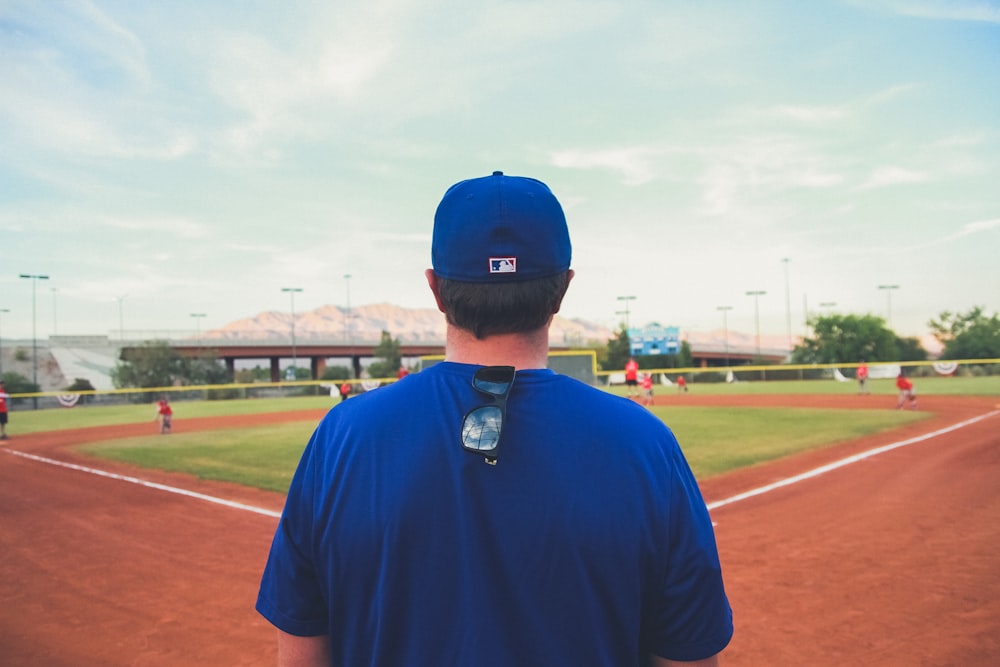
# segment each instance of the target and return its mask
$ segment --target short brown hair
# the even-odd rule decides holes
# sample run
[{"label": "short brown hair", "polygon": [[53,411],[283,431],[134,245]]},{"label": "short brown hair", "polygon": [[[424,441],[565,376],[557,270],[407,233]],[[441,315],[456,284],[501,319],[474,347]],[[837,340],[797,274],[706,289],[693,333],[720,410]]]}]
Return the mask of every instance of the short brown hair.
[{"label": "short brown hair", "polygon": [[550,317],[558,311],[570,280],[569,270],[553,276],[518,282],[494,283],[477,283],[458,281],[438,277],[438,292],[448,323],[469,331],[479,340],[492,335],[514,333],[528,333],[546,325]]}]

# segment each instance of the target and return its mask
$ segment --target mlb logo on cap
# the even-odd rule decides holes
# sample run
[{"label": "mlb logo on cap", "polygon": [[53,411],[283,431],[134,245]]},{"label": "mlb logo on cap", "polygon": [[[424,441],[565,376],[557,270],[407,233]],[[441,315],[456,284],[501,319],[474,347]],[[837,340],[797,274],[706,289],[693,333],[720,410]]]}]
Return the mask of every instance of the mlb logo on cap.
[{"label": "mlb logo on cap", "polygon": [[489,273],[516,273],[517,269],[516,267],[517,259],[516,257],[508,257],[496,258],[494,257],[490,259]]}]

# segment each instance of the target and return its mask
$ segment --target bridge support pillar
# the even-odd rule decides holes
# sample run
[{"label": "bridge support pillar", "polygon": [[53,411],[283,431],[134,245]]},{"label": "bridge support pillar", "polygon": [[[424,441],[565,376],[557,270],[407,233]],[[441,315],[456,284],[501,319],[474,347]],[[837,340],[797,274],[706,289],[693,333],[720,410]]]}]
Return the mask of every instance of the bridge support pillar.
[{"label": "bridge support pillar", "polygon": [[311,379],[315,380],[320,379],[326,368],[326,357],[311,357],[310,363],[311,365]]}]

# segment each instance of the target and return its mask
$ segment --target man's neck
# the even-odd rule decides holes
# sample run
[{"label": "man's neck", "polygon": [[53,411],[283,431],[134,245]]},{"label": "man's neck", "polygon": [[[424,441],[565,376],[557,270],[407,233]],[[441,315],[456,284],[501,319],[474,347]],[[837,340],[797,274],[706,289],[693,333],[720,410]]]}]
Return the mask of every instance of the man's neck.
[{"label": "man's neck", "polygon": [[548,326],[529,333],[493,335],[481,340],[468,331],[448,324],[446,336],[446,361],[487,366],[498,365],[514,366],[518,370],[546,368],[548,357]]}]

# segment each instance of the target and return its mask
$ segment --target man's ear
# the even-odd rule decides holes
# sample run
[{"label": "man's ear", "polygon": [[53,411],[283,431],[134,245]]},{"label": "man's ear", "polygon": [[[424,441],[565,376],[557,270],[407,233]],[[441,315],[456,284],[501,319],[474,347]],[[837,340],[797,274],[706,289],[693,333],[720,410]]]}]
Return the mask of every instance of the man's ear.
[{"label": "man's ear", "polygon": [[[566,288],[567,289],[575,274],[574,270],[568,269],[567,271]],[[562,300],[565,296],[566,291],[565,289],[559,301],[556,305],[555,312],[554,310],[553,315],[559,312],[561,306]]]},{"label": "man's ear", "polygon": [[439,311],[443,313],[445,312],[439,293],[439,277],[434,273],[433,269],[425,269],[425,275],[428,285],[434,296]]}]

